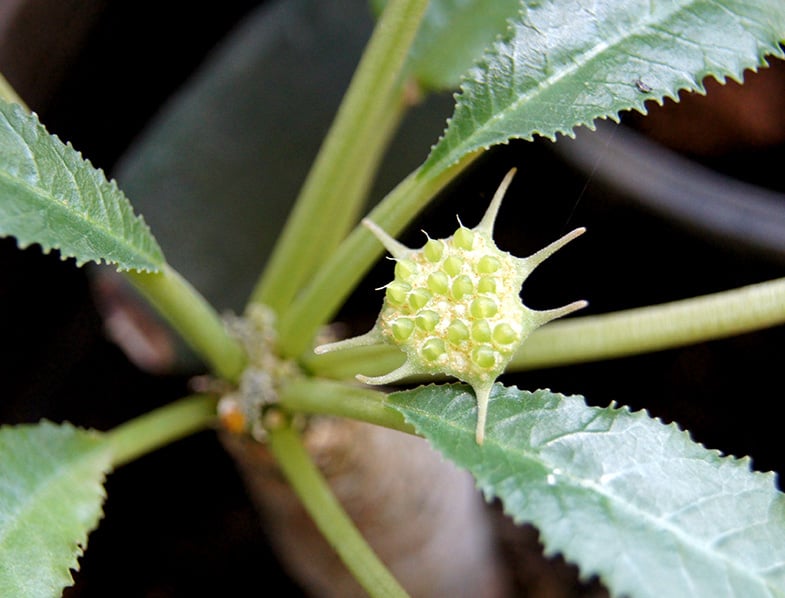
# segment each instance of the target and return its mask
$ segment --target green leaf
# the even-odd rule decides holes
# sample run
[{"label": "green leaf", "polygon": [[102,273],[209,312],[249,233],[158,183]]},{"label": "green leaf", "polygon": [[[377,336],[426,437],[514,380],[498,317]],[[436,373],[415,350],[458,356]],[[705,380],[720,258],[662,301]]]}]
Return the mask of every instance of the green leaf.
[{"label": "green leaf", "polygon": [[113,263],[121,270],[159,271],[164,262],[163,254],[142,218],[135,215],[127,199],[114,182],[109,182],[101,170],[96,169],[68,144],[64,144],[57,137],[48,134],[35,115],[29,114],[17,105],[0,102],[0,236],[15,235],[21,248],[37,242],[46,252],[57,248],[63,257],[75,257],[78,265],[91,261]]},{"label": "green leaf", "polygon": [[552,139],[559,133],[572,136],[575,126],[590,125],[598,118],[618,119],[618,112],[632,108],[645,113],[644,101],[676,97],[679,90],[701,90],[704,77],[741,79],[743,71],[763,65],[765,55],[783,56],[779,41],[785,37],[785,3],[780,0],[675,0],[663,3],[646,0],[609,0],[587,3],[580,0],[546,1],[528,9],[512,26],[505,38],[493,47],[463,81],[456,108],[445,133],[431,153],[423,170],[443,169],[470,152],[515,138],[530,139],[536,134]]},{"label": "green leaf", "polygon": [[785,596],[785,496],[776,490],[774,475],[751,472],[749,459],[726,458],[695,443],[675,425],[665,425],[642,412],[631,413],[628,409],[587,407],[581,397],[566,397],[543,389],[532,393],[496,385],[491,398],[485,443],[479,447],[474,440],[476,406],[473,393],[463,385],[430,386],[391,395],[387,402],[446,456],[471,472],[487,497],[500,496],[507,513],[517,521],[535,523],[548,553],[560,552],[580,567],[584,575],[598,574],[615,595],[646,597],[742,596],[746,597]]},{"label": "green leaf", "polygon": [[101,506],[104,499],[103,480],[110,467],[111,457],[109,446],[98,434],[77,429],[67,424],[59,426],[45,421],[41,424],[0,428],[0,596],[29,597],[60,596],[63,588],[73,583],[69,569],[78,569],[78,559],[86,545],[88,533],[95,528],[102,514]]},{"label": "green leaf", "polygon": [[[517,15],[521,8],[521,0],[431,0],[411,51],[410,68],[421,85],[430,89],[440,90],[457,88],[461,78],[491,44],[506,31],[508,20]],[[387,0],[374,0],[372,4],[376,12],[380,13]]]}]

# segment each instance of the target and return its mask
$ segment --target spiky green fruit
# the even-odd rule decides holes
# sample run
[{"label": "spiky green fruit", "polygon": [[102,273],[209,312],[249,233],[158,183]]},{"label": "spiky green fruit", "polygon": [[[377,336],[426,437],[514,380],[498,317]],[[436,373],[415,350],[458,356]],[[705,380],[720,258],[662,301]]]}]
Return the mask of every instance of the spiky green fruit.
[{"label": "spiky green fruit", "polygon": [[522,284],[536,266],[564,245],[584,232],[582,228],[576,229],[528,258],[517,258],[499,249],[492,238],[494,223],[502,200],[515,172],[511,170],[502,182],[481,222],[472,230],[461,225],[450,238],[439,240],[429,239],[421,249],[411,249],[399,243],[371,221],[363,221],[396,260],[395,277],[385,288],[384,304],[374,327],[364,335],[316,347],[316,353],[323,353],[353,346],[387,343],[397,345],[407,356],[401,367],[383,376],[374,377],[356,376],[363,382],[376,385],[392,383],[414,374],[448,374],[472,386],[478,402],[477,443],[483,443],[488,399],[494,381],[502,373],[516,351],[534,329],[553,319],[584,307],[586,303],[580,300],[558,309],[543,311],[532,310],[523,304],[519,295]]}]

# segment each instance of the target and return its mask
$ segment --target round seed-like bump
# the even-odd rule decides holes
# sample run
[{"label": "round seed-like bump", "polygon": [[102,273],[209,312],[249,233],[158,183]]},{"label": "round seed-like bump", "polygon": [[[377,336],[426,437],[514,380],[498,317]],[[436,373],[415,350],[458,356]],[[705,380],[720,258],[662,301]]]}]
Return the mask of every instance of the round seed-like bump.
[{"label": "round seed-like bump", "polygon": [[453,320],[449,325],[446,332],[446,336],[448,341],[454,344],[458,344],[463,341],[469,339],[470,333],[468,326],[462,320]]},{"label": "round seed-like bump", "polygon": [[465,250],[471,250],[474,245],[474,232],[464,226],[457,229],[454,235],[454,241],[456,246]]},{"label": "round seed-like bump", "polygon": [[485,320],[477,320],[472,324],[471,335],[472,339],[477,342],[487,342],[491,340],[491,331],[489,323]]},{"label": "round seed-like bump", "polygon": [[446,351],[444,341],[438,338],[432,337],[425,341],[422,347],[421,351],[422,357],[428,361],[437,361]]},{"label": "round seed-like bump", "polygon": [[449,289],[449,278],[445,272],[439,270],[429,275],[427,282],[428,288],[434,293],[444,295],[448,293]]},{"label": "round seed-like bump", "polygon": [[498,307],[495,301],[488,297],[480,296],[473,300],[470,307],[470,313],[476,318],[486,318],[494,316],[498,311]]},{"label": "round seed-like bump", "polygon": [[406,281],[417,273],[417,265],[414,261],[407,259],[401,259],[396,261],[394,272],[396,280]]},{"label": "round seed-like bump", "polygon": [[477,273],[482,275],[483,274],[492,274],[499,270],[501,266],[500,260],[496,257],[492,255],[485,255],[478,261],[477,266]]},{"label": "round seed-like bump", "polygon": [[477,289],[479,293],[485,293],[483,292],[491,293],[496,293],[497,289],[497,279],[491,276],[485,276],[480,279]]},{"label": "round seed-like bump", "polygon": [[457,276],[461,271],[463,261],[460,257],[456,256],[450,256],[444,261],[443,268],[446,273],[451,276]]},{"label": "round seed-like bump", "polygon": [[506,323],[503,322],[494,327],[492,335],[494,341],[502,345],[509,345],[521,339],[513,327]]},{"label": "round seed-like bump", "polygon": [[452,288],[452,295],[454,299],[459,300],[473,292],[473,285],[471,279],[466,275],[460,275],[453,281]]},{"label": "round seed-like bump", "polygon": [[496,352],[490,345],[481,345],[474,348],[471,355],[472,362],[476,365],[484,369],[489,369],[495,367],[496,363]]},{"label": "round seed-like bump", "polygon": [[434,330],[440,319],[439,314],[431,310],[422,310],[416,318],[416,324],[418,328],[429,332]]},{"label": "round seed-like bump", "polygon": [[419,288],[411,291],[408,296],[408,302],[412,309],[417,310],[421,309],[429,302],[433,295],[426,289]]},{"label": "round seed-like bump", "polygon": [[401,342],[406,341],[411,335],[414,329],[414,323],[410,318],[402,317],[397,319],[393,322],[391,327],[393,336],[397,342]]},{"label": "round seed-like bump", "polygon": [[444,242],[440,240],[429,239],[423,248],[423,252],[427,260],[433,263],[437,262],[441,259],[444,252]]},{"label": "round seed-like bump", "polygon": [[386,297],[389,303],[393,305],[401,305],[406,299],[407,294],[411,291],[411,286],[407,283],[395,281],[386,286]]}]

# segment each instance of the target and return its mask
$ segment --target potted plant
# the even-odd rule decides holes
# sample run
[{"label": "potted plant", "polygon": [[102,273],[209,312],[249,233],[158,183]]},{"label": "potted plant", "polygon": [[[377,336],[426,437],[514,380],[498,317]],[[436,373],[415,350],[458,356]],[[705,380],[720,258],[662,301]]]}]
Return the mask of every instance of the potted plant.
[{"label": "potted plant", "polygon": [[[415,501],[408,510],[380,511],[359,526],[369,534],[377,524],[389,534],[425,503],[453,552],[434,551],[434,561],[453,561],[487,592],[503,593],[509,581],[493,556],[492,522],[463,474],[435,465],[418,474],[413,464],[440,460],[424,444],[383,428],[422,434],[444,455],[472,473],[487,497],[497,496],[515,520],[536,524],[549,554],[561,552],[587,576],[595,573],[613,593],[644,595],[690,591],[713,595],[734,586],[776,595],[782,500],[771,475],[753,473],[749,464],[702,448],[675,426],[615,405],[593,408],[582,399],[542,390],[527,392],[510,383],[537,389],[546,374],[525,373],[490,386],[509,358],[508,372],[662,349],[779,324],[785,310],[780,280],[640,309],[564,320],[525,336],[563,294],[571,300],[586,287],[595,314],[621,308],[626,301],[613,292],[597,302],[593,289],[603,284],[603,263],[618,267],[621,236],[630,248],[640,231],[628,222],[623,232],[614,227],[604,255],[560,272],[532,271],[551,251],[539,253],[573,217],[564,210],[550,229],[537,222],[521,253],[504,241],[512,230],[482,215],[504,173],[524,157],[538,159],[530,145],[515,144],[513,153],[485,155],[494,184],[482,183],[486,201],[460,212],[461,221],[427,227],[436,245],[417,245],[404,230],[442,189],[467,195],[473,177],[458,178],[487,148],[513,138],[550,137],[693,86],[705,76],[734,77],[780,51],[784,17],[775,3],[744,8],[767,17],[755,20],[735,6],[724,6],[710,28],[693,21],[692,7],[643,18],[630,7],[603,5],[608,13],[575,15],[576,7],[555,2],[523,9],[513,2],[508,13],[481,21],[446,4],[400,1],[386,7],[294,211],[242,316],[225,321],[164,258],[155,240],[115,187],[18,107],[5,106],[3,231],[24,245],[35,242],[80,262],[106,260],[115,264],[208,365],[213,375],[194,395],[102,434],[50,423],[3,428],[5,545],[1,582],[12,592],[42,595],[60,592],[87,533],[99,518],[104,474],[167,442],[221,422],[222,437],[272,524],[284,527],[270,536],[293,571],[332,570],[324,551],[303,552],[309,561],[298,564],[298,548],[309,546],[307,529],[290,545],[291,501],[266,469],[271,455],[358,583],[370,593],[397,593],[403,587],[439,593],[442,582],[467,589],[465,578],[433,573],[425,552],[392,563],[392,577],[331,496],[325,475],[356,519],[368,506],[347,480],[366,479],[381,492],[370,503]],[[467,33],[484,32],[477,51],[507,30],[465,77],[449,127],[426,160],[369,212],[368,219],[383,245],[365,228],[353,226],[399,115],[413,96],[403,81],[415,76],[422,89],[455,84],[451,76],[467,69]],[[377,270],[387,290],[377,305],[410,310],[366,322],[376,343],[314,356],[314,347],[346,335],[322,329],[382,252],[384,244],[402,267]],[[419,386],[391,395],[355,383],[355,373],[372,382],[394,382],[384,374],[401,365],[403,350],[408,357],[406,374],[450,374],[468,383]],[[440,272],[447,276],[447,304],[464,305],[469,320],[444,328],[430,327],[429,315],[449,306],[428,302],[441,291]],[[673,269],[666,248],[651,259],[640,258],[628,280],[654,280]],[[450,342],[490,375],[442,364]],[[311,591],[343,592],[343,577],[299,577]],[[555,183],[525,174],[526,194],[545,196]],[[513,292],[489,281],[507,265],[517,272]],[[690,79],[662,64],[662,53],[691,66]],[[612,396],[634,407],[662,408],[645,402],[645,387],[633,397]],[[659,288],[642,289],[653,303],[678,299]],[[440,267],[416,282],[407,261],[419,272],[429,261]],[[530,273],[523,299],[535,312],[517,307],[519,286]],[[685,280],[684,295],[703,294],[698,280]],[[439,29],[438,9],[450,10],[452,27]],[[314,467],[300,438],[303,432],[324,473]],[[720,48],[708,42],[724,37],[749,41]],[[407,556],[389,544],[375,544],[376,552]],[[592,373],[608,390],[607,364]],[[448,496],[430,491],[443,480],[450,480]],[[384,491],[395,478],[405,481],[400,492]],[[421,306],[413,294],[419,289],[432,293]],[[476,238],[490,252],[474,257]],[[54,511],[66,530],[47,524]],[[672,260],[696,260],[676,249]],[[411,331],[427,332],[415,347]],[[452,508],[471,517],[446,518]],[[458,278],[476,274],[464,290]],[[450,270],[460,260],[473,270]],[[374,469],[356,455],[373,456]],[[423,547],[438,534],[429,528]],[[633,49],[640,60],[622,61]],[[537,282],[547,290],[531,296]],[[566,379],[562,390],[578,393]],[[488,398],[486,424],[480,415]]]}]

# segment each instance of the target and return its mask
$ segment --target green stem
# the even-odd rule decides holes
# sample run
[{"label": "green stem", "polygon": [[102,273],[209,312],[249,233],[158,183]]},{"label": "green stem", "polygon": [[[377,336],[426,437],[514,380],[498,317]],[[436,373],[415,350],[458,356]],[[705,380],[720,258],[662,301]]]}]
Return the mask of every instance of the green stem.
[{"label": "green stem", "polygon": [[[785,278],[709,295],[657,305],[593,316],[579,317],[553,322],[535,331],[514,356],[506,371],[519,371],[634,355],[708,341],[785,324]],[[306,357],[304,364],[312,374],[338,380],[351,378],[358,373],[373,376],[389,372],[401,365],[403,357],[399,349],[387,344],[351,349]]]},{"label": "green stem", "polygon": [[114,468],[121,466],[163,446],[194,433],[211,427],[216,421],[216,398],[208,395],[193,395],[145,414],[122,425],[107,433],[106,438],[112,448]]},{"label": "green stem", "polygon": [[355,578],[371,596],[386,597],[406,596],[407,594],[377,557],[338,502],[327,483],[312,461],[296,432],[289,426],[269,430],[268,445],[287,479],[320,531],[336,551]]},{"label": "green stem", "polygon": [[280,394],[280,405],[290,411],[312,414],[327,414],[354,419],[408,433],[414,434],[414,428],[405,422],[401,414],[387,407],[384,403],[386,396],[383,392],[345,383],[320,379],[302,378],[288,382]]},{"label": "green stem", "polygon": [[357,218],[378,165],[405,107],[402,74],[408,52],[426,7],[428,0],[392,0],[388,4],[371,37],[330,130],[308,176],[266,268],[251,297],[251,302],[267,304],[279,314],[284,313],[303,283],[308,279],[346,234]]},{"label": "green stem", "polygon": [[300,362],[307,371],[316,376],[339,380],[349,380],[359,373],[368,376],[379,376],[390,372],[401,366],[405,360],[405,354],[397,347],[387,344],[372,345],[348,348],[318,355],[314,353],[305,354]]},{"label": "green stem", "polygon": [[[295,357],[307,350],[318,328],[331,318],[352,290],[383,252],[383,248],[376,238],[364,227],[357,227],[322,266],[281,319],[279,329],[281,349],[287,357]],[[398,235],[426,205],[429,201],[461,172],[478,156],[479,152],[465,156],[457,163],[435,175],[421,176],[419,170],[411,174],[386,196],[367,217],[393,236]]]},{"label": "green stem", "polygon": [[[237,381],[246,363],[245,353],[239,343],[228,334],[222,322],[211,306],[191,285],[169,266],[165,265],[159,273],[149,273],[133,271],[124,272],[127,278],[177,331],[191,348],[204,359],[217,374],[231,381]],[[27,107],[6,79],[0,73],[0,98]]]},{"label": "green stem", "polygon": [[537,331],[525,342],[508,367],[510,371],[569,364],[639,354],[732,336],[785,323],[785,278],[704,296],[652,306],[555,322]]},{"label": "green stem", "polygon": [[126,276],[130,281],[174,328],[192,349],[206,361],[214,372],[225,379],[236,382],[245,367],[246,357],[243,348],[227,331],[219,316],[206,300],[184,279],[172,267],[166,266],[158,273],[126,272]]}]

